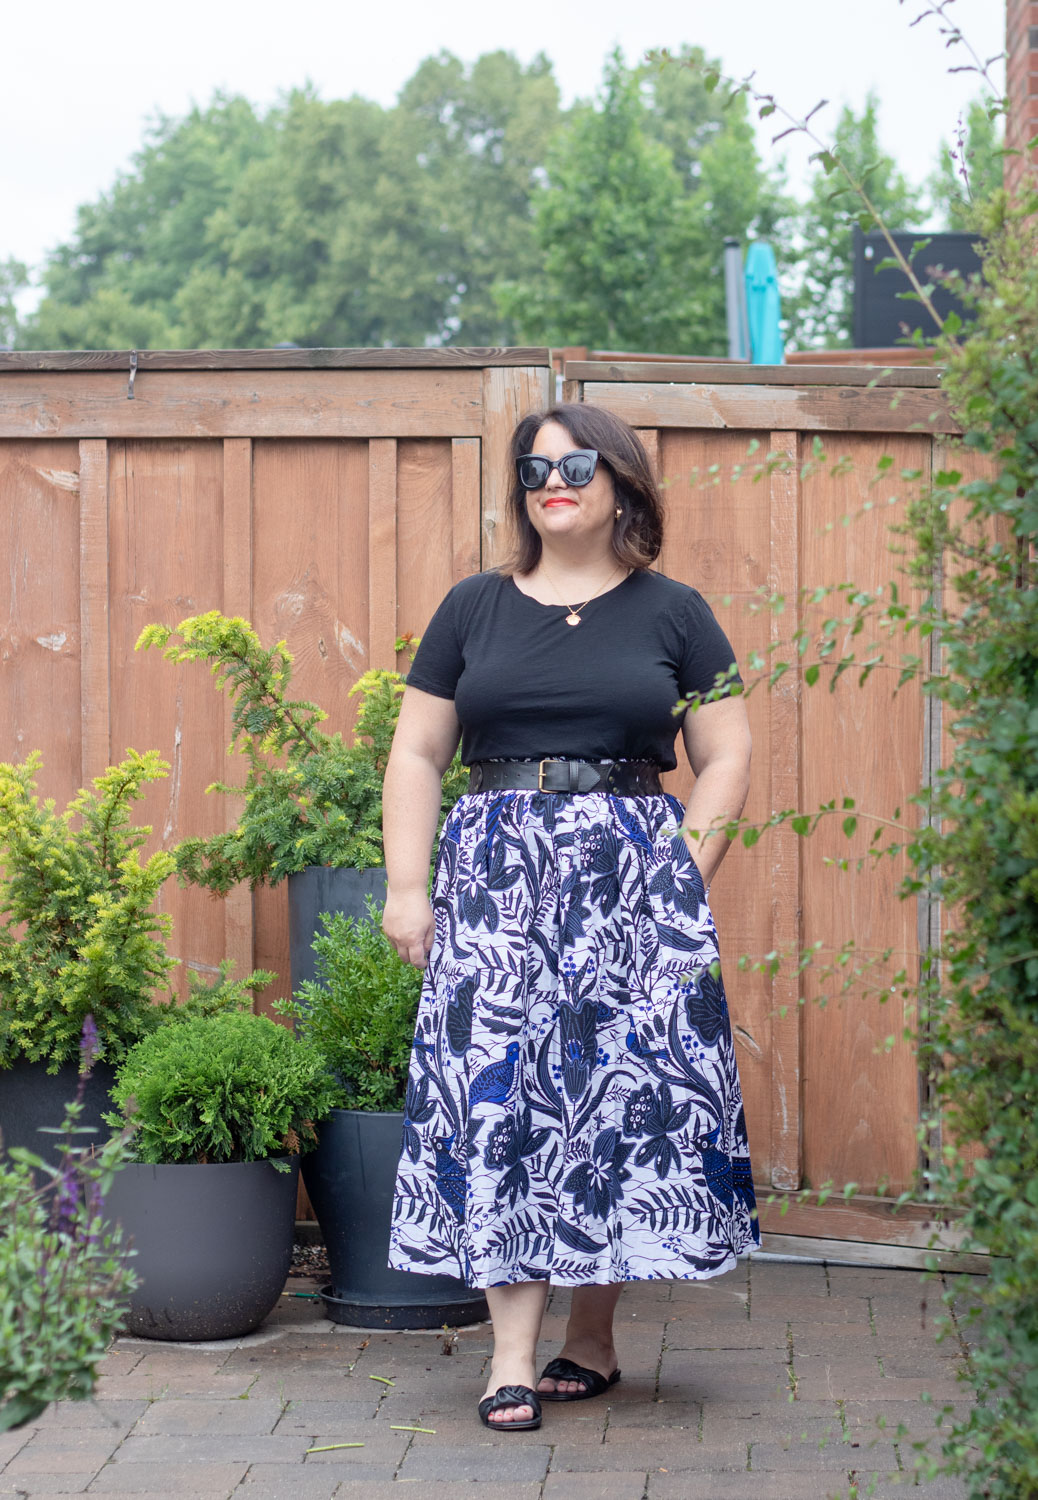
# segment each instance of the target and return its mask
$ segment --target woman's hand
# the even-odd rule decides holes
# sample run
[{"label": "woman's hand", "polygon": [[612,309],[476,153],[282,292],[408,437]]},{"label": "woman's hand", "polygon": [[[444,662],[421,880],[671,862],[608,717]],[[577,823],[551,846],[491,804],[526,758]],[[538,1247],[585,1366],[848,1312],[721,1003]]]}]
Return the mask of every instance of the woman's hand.
[{"label": "woman's hand", "polygon": [[384,933],[403,960],[424,969],[434,936],[434,918],[427,892],[432,846],[440,809],[442,775],[450,763],[461,734],[452,700],[445,700],[410,687],[405,690],[383,785],[383,828],[388,880],[388,893],[382,921]]},{"label": "woman's hand", "polygon": [[433,940],[435,927],[432,906],[426,893],[422,890],[398,896],[391,889],[387,895],[381,928],[403,961],[425,969]]}]

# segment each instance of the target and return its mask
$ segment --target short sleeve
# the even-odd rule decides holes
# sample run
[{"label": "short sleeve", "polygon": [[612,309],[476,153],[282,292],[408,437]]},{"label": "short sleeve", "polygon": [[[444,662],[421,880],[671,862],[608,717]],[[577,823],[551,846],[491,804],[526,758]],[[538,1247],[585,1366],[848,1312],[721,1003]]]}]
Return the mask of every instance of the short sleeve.
[{"label": "short sleeve", "polygon": [[679,667],[679,687],[683,697],[705,694],[716,688],[719,673],[727,679],[722,696],[728,696],[733,686],[741,681],[738,671],[730,672],[737,661],[732,647],[709,606],[698,591],[692,589],[686,606],[684,651]]},{"label": "short sleeve", "polygon": [[408,685],[435,696],[453,700],[458,680],[464,667],[464,658],[458,634],[454,590],[451,590],[438,607],[422,637],[406,681]]}]

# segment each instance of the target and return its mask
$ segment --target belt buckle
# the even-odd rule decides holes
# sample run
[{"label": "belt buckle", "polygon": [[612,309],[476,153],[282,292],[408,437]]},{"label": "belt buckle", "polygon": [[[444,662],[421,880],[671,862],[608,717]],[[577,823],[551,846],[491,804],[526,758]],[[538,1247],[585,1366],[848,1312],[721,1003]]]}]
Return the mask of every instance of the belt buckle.
[{"label": "belt buckle", "polygon": [[537,782],[537,788],[539,792],[544,793],[550,791],[543,784],[544,768],[546,764],[554,763],[554,758],[545,758],[538,763]]}]

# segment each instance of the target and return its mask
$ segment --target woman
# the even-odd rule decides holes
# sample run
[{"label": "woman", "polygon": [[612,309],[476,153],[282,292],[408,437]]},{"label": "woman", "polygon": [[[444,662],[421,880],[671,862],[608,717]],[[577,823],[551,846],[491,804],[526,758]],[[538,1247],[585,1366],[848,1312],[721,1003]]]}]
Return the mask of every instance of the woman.
[{"label": "woman", "polygon": [[[731,647],[698,593],[649,570],[662,542],[662,504],[644,449],[625,422],[592,406],[563,405],[522,419],[513,436],[512,514],[519,542],[511,567],[466,579],[451,590],[429,625],[413,663],[385,780],[386,934],[404,960],[427,968],[412,1059],[390,1260],[400,1270],[457,1275],[486,1290],[494,1327],[494,1358],[480,1420],[515,1431],[540,1426],[542,1401],[598,1396],[620,1377],[611,1320],[625,1280],[715,1276],[758,1240],[741,1097],[706,890],[727,848],[722,825],[741,812],[748,790],[750,737]],[[575,1288],[563,1353],[535,1377],[535,1346],[551,1282]],[[472,781],[443,826],[431,904],[426,883],[444,773],[460,738]],[[679,722],[696,781],[687,811],[660,791],[658,770],[672,768]],[[707,698],[679,721],[673,705],[690,693]]]}]

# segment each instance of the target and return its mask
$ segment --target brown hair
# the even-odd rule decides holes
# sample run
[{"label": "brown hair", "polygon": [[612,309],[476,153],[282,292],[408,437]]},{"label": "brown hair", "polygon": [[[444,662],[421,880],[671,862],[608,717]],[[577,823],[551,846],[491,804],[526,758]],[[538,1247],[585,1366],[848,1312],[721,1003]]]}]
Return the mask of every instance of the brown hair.
[{"label": "brown hair", "polygon": [[628,569],[640,570],[649,567],[660,554],[663,537],[663,502],[645,450],[635,431],[622,419],[598,406],[568,403],[529,413],[520,420],[512,435],[510,454],[512,470],[508,507],[517,540],[512,554],[499,570],[506,575],[529,573],[536,565],[541,555],[541,541],[528,516],[525,489],[519,484],[515,461],[522,455],[531,452],[537,431],[547,422],[557,422],[567,430],[577,447],[595,449],[613,477],[617,504],[624,512],[614,525],[611,548],[618,562]]}]

